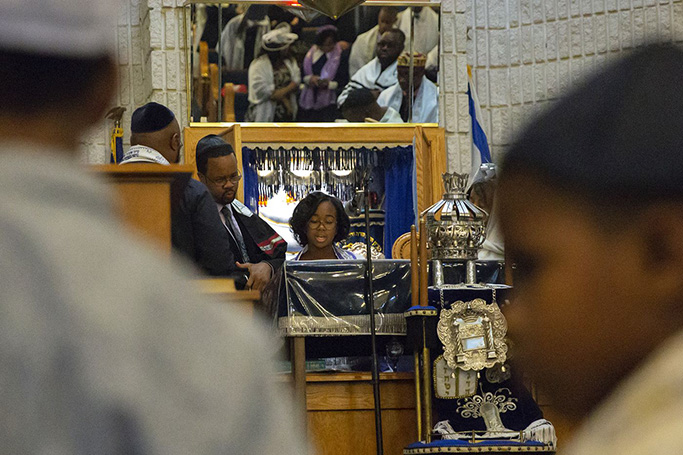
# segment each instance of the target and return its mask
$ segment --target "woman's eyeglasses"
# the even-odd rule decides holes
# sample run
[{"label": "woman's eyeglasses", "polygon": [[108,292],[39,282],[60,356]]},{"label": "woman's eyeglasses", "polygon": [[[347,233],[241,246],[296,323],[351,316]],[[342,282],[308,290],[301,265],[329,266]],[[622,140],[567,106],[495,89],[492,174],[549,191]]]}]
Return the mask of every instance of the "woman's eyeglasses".
[{"label": "woman's eyeglasses", "polygon": [[328,218],[324,220],[316,219],[310,219],[308,223],[309,227],[312,229],[316,229],[320,227],[322,225],[327,229],[331,229],[335,227],[337,223],[337,220],[333,218]]}]

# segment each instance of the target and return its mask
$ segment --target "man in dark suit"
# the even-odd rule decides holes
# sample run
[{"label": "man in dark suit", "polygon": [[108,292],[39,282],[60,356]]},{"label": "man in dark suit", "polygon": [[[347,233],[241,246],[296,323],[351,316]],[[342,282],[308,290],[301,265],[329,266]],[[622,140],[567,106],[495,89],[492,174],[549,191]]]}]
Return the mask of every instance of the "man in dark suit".
[{"label": "man in dark suit", "polygon": [[196,161],[200,180],[206,185],[214,200],[223,225],[229,234],[231,252],[237,260],[236,267],[249,271],[249,278],[246,287],[262,290],[274,273],[284,262],[287,244],[268,224],[235,199],[241,178],[236,157],[232,146],[216,135],[208,135],[200,140],[197,145]]}]

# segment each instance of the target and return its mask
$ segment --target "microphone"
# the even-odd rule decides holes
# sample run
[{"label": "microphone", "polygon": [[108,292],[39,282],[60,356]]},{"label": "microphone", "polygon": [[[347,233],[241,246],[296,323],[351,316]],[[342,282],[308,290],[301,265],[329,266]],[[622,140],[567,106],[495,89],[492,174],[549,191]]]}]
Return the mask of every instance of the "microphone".
[{"label": "microphone", "polygon": [[364,205],[363,196],[363,192],[356,192],[352,199],[348,201],[343,204],[345,212],[351,217],[355,217],[360,216],[362,210]]},{"label": "microphone", "polygon": [[360,216],[361,212],[364,208],[365,205],[364,200],[364,192],[365,186],[369,185],[372,180],[371,176],[374,169],[373,164],[368,164],[364,170],[360,180],[360,188],[357,189],[352,199],[343,204],[345,212],[352,217],[356,217]]}]

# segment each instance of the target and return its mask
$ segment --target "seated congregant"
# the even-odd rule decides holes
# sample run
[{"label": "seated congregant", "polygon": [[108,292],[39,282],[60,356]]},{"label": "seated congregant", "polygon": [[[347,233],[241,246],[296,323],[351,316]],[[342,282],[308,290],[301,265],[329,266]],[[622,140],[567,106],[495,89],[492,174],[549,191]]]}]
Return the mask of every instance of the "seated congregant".
[{"label": "seated congregant", "polygon": [[[190,179],[178,201],[173,201],[171,208],[171,240],[173,248],[190,260],[204,272],[210,275],[219,276],[228,275],[236,269],[233,256],[228,246],[228,236],[222,226],[209,191],[202,183],[194,179]],[[121,160],[121,165],[136,163],[153,163],[165,165],[178,162],[181,145],[179,123],[171,110],[160,104],[151,102],[135,110],[131,120],[131,147]]]},{"label": "seated congregant", "polygon": [[207,135],[198,142],[196,156],[197,170],[201,181],[206,185],[214,200],[214,210],[220,217],[219,223],[228,234],[228,243],[233,256],[237,260],[236,267],[248,271],[249,277],[246,286],[260,291],[268,282],[276,271],[284,262],[287,244],[266,222],[252,212],[236,198],[242,176],[239,171],[234,149],[220,137],[216,135]]},{"label": "seated congregant", "polygon": [[397,59],[397,67],[398,83],[380,93],[377,101],[380,106],[390,106],[399,112],[404,122],[421,123],[438,123],[438,90],[435,84],[425,77],[426,57],[422,54],[414,54],[413,61],[413,93],[412,118],[409,119],[410,113],[409,101],[410,97],[410,58],[408,53],[404,53]]},{"label": "seated congregant", "polygon": [[359,69],[376,57],[376,53],[377,43],[385,32],[396,27],[398,11],[396,7],[390,6],[382,6],[379,12],[377,25],[366,32],[358,35],[351,48],[349,60],[349,76],[353,76]]},{"label": "seated congregant", "polygon": [[348,57],[344,52],[338,38],[337,28],[332,25],[326,25],[319,28],[316,36],[315,43],[306,54],[303,63],[303,76],[304,87],[300,95],[298,120],[304,122],[332,122],[340,116],[336,105],[337,91],[340,85],[344,86],[348,80],[348,72],[346,68],[348,64]]},{"label": "seated congregant", "polygon": [[354,254],[341,248],[335,244],[347,238],[350,228],[350,221],[348,216],[345,212],[341,201],[335,197],[321,192],[312,192],[299,202],[293,213],[290,223],[292,231],[296,239],[303,248],[296,256],[294,260],[356,259]]},{"label": "seated congregant", "polygon": [[352,122],[389,123],[403,123],[400,115],[396,110],[389,106],[383,107],[378,104],[372,91],[365,88],[359,88],[350,92],[345,102],[342,106],[342,113],[345,119]]},{"label": "seated congregant", "polygon": [[361,68],[352,76],[350,81],[339,96],[336,103],[341,107],[352,90],[360,88],[365,88],[376,92],[376,96],[383,90],[393,85],[397,82],[397,75],[396,60],[403,50],[405,37],[404,33],[398,29],[391,29],[383,34],[377,45],[377,56]]}]

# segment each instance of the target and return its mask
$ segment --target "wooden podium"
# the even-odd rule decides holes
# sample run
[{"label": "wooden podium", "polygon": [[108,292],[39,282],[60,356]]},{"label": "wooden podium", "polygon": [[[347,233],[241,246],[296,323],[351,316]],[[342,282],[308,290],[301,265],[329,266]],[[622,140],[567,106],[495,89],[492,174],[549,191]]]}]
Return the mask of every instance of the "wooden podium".
[{"label": "wooden podium", "polygon": [[170,252],[171,248],[171,204],[179,200],[188,181],[194,172],[194,168],[189,165],[161,165],[150,163],[113,165],[98,165],[92,167],[93,171],[110,181],[116,193],[115,202],[117,209],[122,220],[143,236],[159,247]]}]

